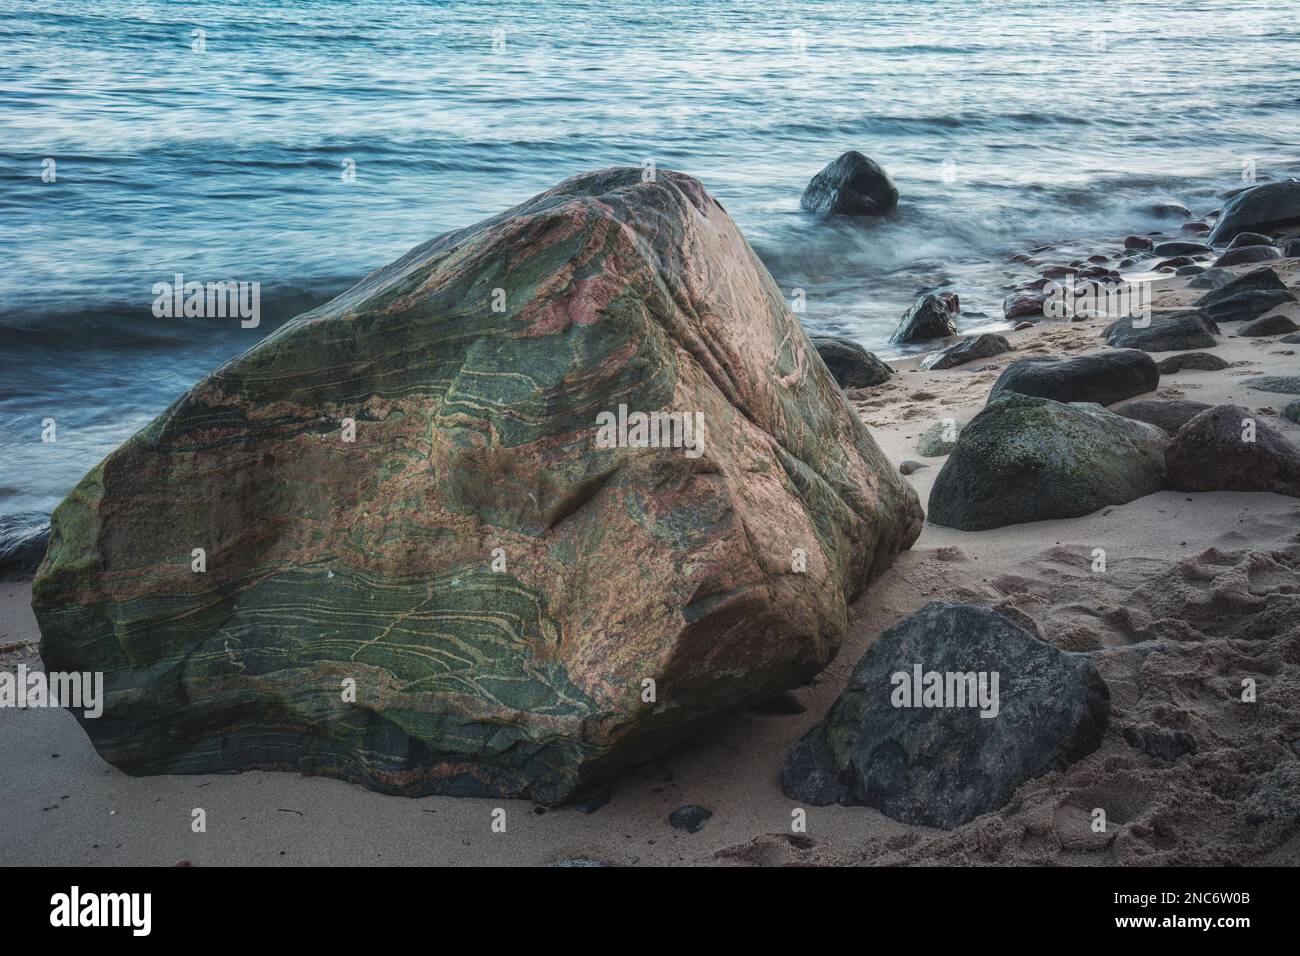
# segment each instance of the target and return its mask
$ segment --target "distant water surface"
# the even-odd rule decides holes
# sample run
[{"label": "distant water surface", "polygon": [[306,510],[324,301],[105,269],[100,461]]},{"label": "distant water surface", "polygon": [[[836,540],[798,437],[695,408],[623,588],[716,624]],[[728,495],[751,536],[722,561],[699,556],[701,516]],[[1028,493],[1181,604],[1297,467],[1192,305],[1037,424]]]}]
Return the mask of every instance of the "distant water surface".
[{"label": "distant water surface", "polygon": [[[503,210],[579,171],[649,161],[696,175],[729,210],[785,291],[807,290],[806,326],[848,335],[881,352],[899,314],[920,291],[941,287],[959,291],[969,328],[997,322],[1011,254],[1039,242],[1110,237],[1161,225],[1141,211],[1152,199],[1175,198],[1203,215],[1251,162],[1260,179],[1287,178],[1300,168],[1300,1],[948,2],[635,2],[619,0],[447,3],[360,0],[264,3],[0,2],[0,500],[0,513],[50,510],[87,470],[215,365],[255,343],[268,328],[432,236]],[[864,151],[888,168],[904,196],[897,215],[882,222],[818,223],[799,210],[798,195],[817,169],[849,147]],[[178,273],[189,279],[260,281],[264,324],[250,331],[231,321],[153,319],[151,286]],[[44,419],[56,419],[57,442],[40,442]]]}]

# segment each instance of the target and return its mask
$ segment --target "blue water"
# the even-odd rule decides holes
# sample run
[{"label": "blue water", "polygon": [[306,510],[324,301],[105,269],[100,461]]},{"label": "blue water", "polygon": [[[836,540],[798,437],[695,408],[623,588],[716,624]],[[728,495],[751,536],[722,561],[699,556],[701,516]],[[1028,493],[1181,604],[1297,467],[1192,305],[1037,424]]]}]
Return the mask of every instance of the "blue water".
[{"label": "blue water", "polygon": [[[944,2],[645,2],[641,0],[534,0],[530,2],[0,2],[0,513],[50,510],[86,470],[213,366],[253,344],[274,325],[433,235],[477,221],[585,169],[647,161],[695,174],[723,202],[785,290],[806,289],[808,327],[845,333],[880,351],[900,312],[918,292],[941,286],[959,291],[969,328],[998,323],[1003,288],[1018,274],[1007,255],[1047,241],[1097,242],[1162,226],[1140,211],[1152,199],[1175,198],[1204,215],[1252,158],[1261,181],[1300,173],[1300,0]],[[863,150],[888,168],[903,193],[899,214],[885,222],[816,223],[797,207],[806,180],[846,148]],[[236,321],[153,319],[151,286],[181,271],[187,279],[260,281],[263,325],[242,330]],[[43,419],[55,418],[57,442],[41,442]],[[44,159],[55,160],[55,182],[41,181]],[[192,30],[204,30],[205,52],[194,51]]]}]

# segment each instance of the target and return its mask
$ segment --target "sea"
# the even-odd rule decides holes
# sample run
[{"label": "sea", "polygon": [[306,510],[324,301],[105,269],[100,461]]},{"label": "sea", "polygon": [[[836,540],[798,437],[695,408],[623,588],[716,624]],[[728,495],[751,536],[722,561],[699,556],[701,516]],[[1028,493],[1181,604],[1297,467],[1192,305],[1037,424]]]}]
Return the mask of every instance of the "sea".
[{"label": "sea", "polygon": [[[730,213],[784,291],[804,290],[806,328],[850,337],[887,358],[898,315],[923,291],[958,291],[963,329],[1002,328],[1001,298],[1025,268],[1008,257],[1050,243],[1113,244],[1128,233],[1170,228],[1149,207],[1171,199],[1204,216],[1241,184],[1300,175],[1300,0],[998,0],[803,0],[628,0],[173,2],[0,0],[0,514],[48,513],[87,471],[201,377],[288,320],[425,240],[506,209],[574,174],[614,164],[676,169],[698,177]],[[885,219],[823,221],[800,210],[799,195],[819,168],[853,148],[886,167],[902,194],[898,210]],[[155,315],[155,285],[184,280],[259,283],[260,323]]]}]

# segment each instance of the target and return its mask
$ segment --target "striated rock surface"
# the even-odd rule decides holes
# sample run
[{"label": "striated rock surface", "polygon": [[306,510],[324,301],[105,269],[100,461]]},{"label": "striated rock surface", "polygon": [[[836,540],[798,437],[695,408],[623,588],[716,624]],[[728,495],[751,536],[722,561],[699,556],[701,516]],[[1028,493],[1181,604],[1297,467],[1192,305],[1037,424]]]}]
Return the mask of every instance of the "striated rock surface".
[{"label": "striated rock surface", "polygon": [[[208,376],[85,477],[55,512],[50,547],[32,591],[47,668],[105,672],[105,713],[82,724],[104,759],[133,774],[269,769],[326,774],[398,794],[501,795],[555,804],[697,732],[710,719],[805,682],[830,660],[847,626],[847,603],[920,533],[920,505],[857,419],[738,228],[695,179],[667,171],[645,184],[638,169],[610,169],[573,178],[502,214],[423,244]],[[703,428],[660,433],[671,448],[601,441],[597,416],[671,411]]]}]

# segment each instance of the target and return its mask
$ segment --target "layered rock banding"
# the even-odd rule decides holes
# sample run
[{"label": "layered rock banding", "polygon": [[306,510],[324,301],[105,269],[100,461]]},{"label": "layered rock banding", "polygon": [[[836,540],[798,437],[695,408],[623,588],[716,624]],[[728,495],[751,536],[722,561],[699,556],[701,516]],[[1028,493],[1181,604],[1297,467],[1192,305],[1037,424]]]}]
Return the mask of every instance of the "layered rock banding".
[{"label": "layered rock banding", "polygon": [[[807,681],[830,660],[847,626],[847,603],[920,533],[917,497],[876,447],[734,223],[694,179],[664,170],[648,184],[637,169],[610,169],[573,178],[507,212],[424,244],[211,374],[86,476],[54,514],[51,543],[32,590],[47,668],[105,672],[105,714],[83,725],[104,759],[134,774],[270,769],[326,774],[399,794],[501,795],[555,804],[697,732],[708,720]],[[599,440],[598,420],[623,408],[703,421],[696,449]]]}]

